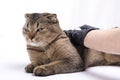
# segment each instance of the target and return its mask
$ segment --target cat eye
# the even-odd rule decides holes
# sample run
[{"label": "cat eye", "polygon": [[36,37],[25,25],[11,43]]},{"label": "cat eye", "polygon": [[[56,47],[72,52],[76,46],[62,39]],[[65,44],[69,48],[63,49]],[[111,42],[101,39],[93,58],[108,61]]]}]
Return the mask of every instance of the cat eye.
[{"label": "cat eye", "polygon": [[37,29],[39,27],[39,23],[37,23]]},{"label": "cat eye", "polygon": [[43,30],[45,28],[40,28],[36,30],[38,32]]},{"label": "cat eye", "polygon": [[40,30],[43,30],[45,28],[40,28]]},{"label": "cat eye", "polygon": [[30,24],[27,24],[27,28],[29,25]]},{"label": "cat eye", "polygon": [[29,32],[29,30],[25,28],[24,27],[25,32]]},{"label": "cat eye", "polygon": [[36,32],[39,32],[41,30],[37,29]]}]

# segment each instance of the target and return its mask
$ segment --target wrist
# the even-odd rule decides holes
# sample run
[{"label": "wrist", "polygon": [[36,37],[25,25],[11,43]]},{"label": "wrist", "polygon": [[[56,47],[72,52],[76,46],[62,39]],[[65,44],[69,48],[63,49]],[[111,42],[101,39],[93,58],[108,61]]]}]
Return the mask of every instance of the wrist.
[{"label": "wrist", "polygon": [[101,30],[92,30],[88,32],[85,37],[83,41],[83,43],[85,47],[89,47],[90,44],[94,44],[93,40],[95,36],[95,34],[99,32]]}]

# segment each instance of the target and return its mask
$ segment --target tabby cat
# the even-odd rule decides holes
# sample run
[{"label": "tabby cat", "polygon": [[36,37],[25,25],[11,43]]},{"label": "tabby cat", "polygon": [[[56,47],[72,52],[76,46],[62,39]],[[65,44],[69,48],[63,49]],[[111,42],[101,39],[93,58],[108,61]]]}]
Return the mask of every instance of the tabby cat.
[{"label": "tabby cat", "polygon": [[26,22],[23,28],[23,34],[25,38],[27,45],[27,50],[31,61],[32,62],[25,67],[25,71],[29,73],[32,73],[37,76],[45,76],[54,74],[63,73],[74,72],[83,70],[84,68],[83,62],[78,52],[74,46],[73,46],[69,40],[69,39],[66,35],[61,29],[59,26],[59,23],[56,14],[46,13],[34,13],[32,14],[25,14]]},{"label": "tabby cat", "polygon": [[25,67],[25,71],[29,73],[32,73],[37,76],[45,76],[62,73],[74,72],[81,71],[88,67],[92,66],[109,65],[119,65],[120,63],[120,56],[116,55],[108,54],[90,49],[86,48],[87,49],[83,49],[79,46],[76,46],[72,45],[69,39],[64,32],[65,31],[62,31],[59,25],[59,22],[56,14],[48,13],[34,13],[30,14],[25,14],[26,22],[23,28],[23,34],[25,38],[27,45],[27,50],[31,61],[32,62]]}]

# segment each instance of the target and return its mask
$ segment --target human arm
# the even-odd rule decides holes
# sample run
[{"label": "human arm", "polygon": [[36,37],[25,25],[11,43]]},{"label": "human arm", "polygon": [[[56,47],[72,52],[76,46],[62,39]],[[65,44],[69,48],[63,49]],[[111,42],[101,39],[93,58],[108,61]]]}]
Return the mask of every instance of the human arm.
[{"label": "human arm", "polygon": [[119,54],[120,56],[120,28],[113,28],[113,29],[99,30],[93,30],[88,33],[84,39],[84,46],[86,46],[86,47],[100,51],[101,51],[113,54]]},{"label": "human arm", "polygon": [[120,28],[116,28],[103,30],[90,26],[86,25],[84,25],[80,27],[82,29],[80,30],[79,30],[75,31],[77,30],[66,31],[67,36],[69,37],[72,43],[76,45],[77,44],[78,46],[87,47],[95,50],[104,52],[112,54],[116,54],[120,55],[120,35],[119,37],[120,32]]}]

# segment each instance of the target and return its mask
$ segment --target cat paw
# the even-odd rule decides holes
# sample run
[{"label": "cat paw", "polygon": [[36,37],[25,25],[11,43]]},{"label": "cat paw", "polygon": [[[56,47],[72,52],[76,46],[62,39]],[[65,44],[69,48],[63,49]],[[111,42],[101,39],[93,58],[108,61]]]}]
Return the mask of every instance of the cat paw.
[{"label": "cat paw", "polygon": [[33,73],[33,69],[36,67],[32,64],[29,64],[25,67],[25,71],[29,73]]},{"label": "cat paw", "polygon": [[50,75],[49,70],[48,70],[43,66],[39,66],[35,68],[33,72],[35,76],[46,76]]}]

